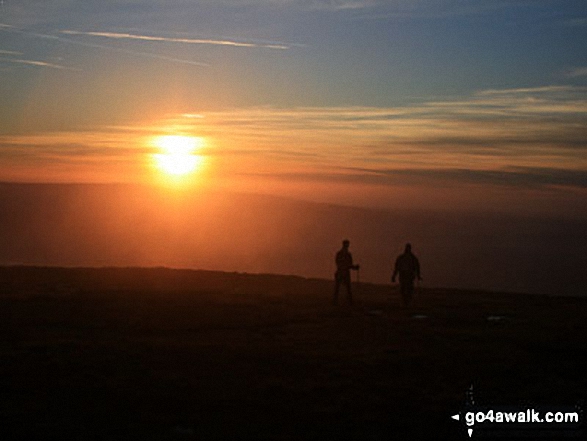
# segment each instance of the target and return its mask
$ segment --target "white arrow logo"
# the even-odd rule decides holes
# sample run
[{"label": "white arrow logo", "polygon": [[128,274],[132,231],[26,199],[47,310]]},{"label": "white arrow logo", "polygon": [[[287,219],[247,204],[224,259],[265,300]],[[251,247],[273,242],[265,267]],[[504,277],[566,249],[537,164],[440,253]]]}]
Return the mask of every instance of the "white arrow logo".
[{"label": "white arrow logo", "polygon": [[[457,421],[461,420],[460,419],[460,415],[458,414],[454,414],[456,415],[452,415],[451,418]],[[468,433],[469,437],[472,437],[473,429],[468,429]]]}]

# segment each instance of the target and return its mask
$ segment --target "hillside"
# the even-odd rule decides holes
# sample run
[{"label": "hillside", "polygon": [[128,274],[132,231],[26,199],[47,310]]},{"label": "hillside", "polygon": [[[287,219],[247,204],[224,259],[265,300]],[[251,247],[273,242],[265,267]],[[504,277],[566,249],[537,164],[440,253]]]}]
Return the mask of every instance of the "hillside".
[{"label": "hillside", "polygon": [[443,286],[452,288],[583,296],[587,285],[587,236],[587,221],[579,219],[534,218],[494,213],[401,211],[389,211],[315,203],[263,195],[207,192],[177,193],[151,188],[127,185],[0,184],[0,265],[99,266],[158,266],[258,273],[293,274],[306,277],[330,278],[334,270],[334,256],[344,238],[350,239],[353,256],[361,265],[361,280],[376,283],[388,283],[395,257],[403,251],[406,242],[411,242],[421,263],[426,286]]},{"label": "hillside", "polygon": [[359,284],[354,305],[330,306],[331,281],[298,277],[147,268],[101,268],[0,267],[0,318],[2,363],[0,369],[0,434],[2,439],[70,440],[349,439],[466,439],[464,428],[449,417],[464,406],[466,390],[473,384],[478,402],[493,404],[537,403],[574,406],[587,392],[587,299],[440,289],[420,289],[413,309],[401,309],[396,290],[384,285]]}]

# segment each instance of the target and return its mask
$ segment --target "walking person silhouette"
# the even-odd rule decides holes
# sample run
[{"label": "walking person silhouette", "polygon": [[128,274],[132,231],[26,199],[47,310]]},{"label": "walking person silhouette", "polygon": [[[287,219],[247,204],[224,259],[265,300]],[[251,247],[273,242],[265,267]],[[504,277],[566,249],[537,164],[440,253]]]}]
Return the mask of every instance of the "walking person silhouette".
[{"label": "walking person silhouette", "polygon": [[409,306],[413,297],[414,289],[414,282],[416,278],[420,281],[422,280],[420,273],[420,265],[418,259],[411,251],[411,244],[407,242],[404,253],[396,258],[393,274],[391,279],[392,283],[395,283],[396,276],[399,274],[400,291],[402,299],[402,303],[404,307]]},{"label": "walking person silhouette", "polygon": [[349,303],[352,304],[352,298],[351,281],[350,270],[359,270],[360,266],[358,265],[354,265],[351,253],[348,250],[350,244],[349,240],[344,239],[342,243],[342,247],[336,254],[335,261],[337,269],[335,273],[335,286],[333,304],[336,305],[338,301],[338,295],[341,284],[345,286],[348,294]]}]

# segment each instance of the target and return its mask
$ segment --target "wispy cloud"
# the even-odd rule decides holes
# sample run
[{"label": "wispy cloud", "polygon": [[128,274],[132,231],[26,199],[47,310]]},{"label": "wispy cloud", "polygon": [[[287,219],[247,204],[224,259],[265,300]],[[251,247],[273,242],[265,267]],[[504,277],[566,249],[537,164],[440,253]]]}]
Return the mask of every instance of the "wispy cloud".
[{"label": "wispy cloud", "polygon": [[533,167],[513,167],[501,170],[480,170],[454,167],[450,168],[389,168],[389,169],[342,167],[324,172],[310,171],[283,171],[267,174],[248,172],[242,174],[259,177],[265,176],[285,180],[296,181],[333,182],[351,184],[363,184],[382,186],[412,186],[431,185],[438,189],[444,187],[458,187],[464,185],[478,185],[500,187],[511,187],[529,189],[537,189],[546,187],[563,191],[567,189],[579,189],[583,191],[587,189],[587,170],[568,170],[563,168]]},{"label": "wispy cloud", "polygon": [[43,67],[56,69],[77,70],[69,67],[41,61],[31,60],[11,58],[0,57],[0,62],[4,62],[17,64],[21,64],[39,67]]},{"label": "wispy cloud", "polygon": [[472,2],[468,0],[454,0],[441,2],[437,0],[199,0],[199,4],[208,4],[215,3],[227,6],[236,6],[241,8],[245,6],[262,6],[312,11],[320,10],[325,11],[368,11],[379,16],[438,16],[460,14],[478,13],[499,8],[510,6],[512,2],[508,0],[497,0]]},{"label": "wispy cloud", "polygon": [[562,85],[551,85],[547,86],[530,88],[498,89],[491,89],[478,92],[477,95],[481,96],[498,95],[510,95],[531,94],[535,95],[540,94],[548,94],[564,92],[572,92],[576,91],[576,88],[572,86]]},{"label": "wispy cloud", "polygon": [[587,67],[580,67],[573,69],[570,70],[566,73],[566,77],[570,78],[574,78],[578,77],[587,76]]},{"label": "wispy cloud", "polygon": [[306,3],[310,9],[323,10],[339,11],[352,10],[360,10],[373,7],[381,3],[376,0],[315,0]]},{"label": "wispy cloud", "polygon": [[59,164],[79,163],[81,161],[106,164],[123,162],[132,163],[140,163],[152,150],[145,141],[145,137],[136,136],[129,139],[128,135],[115,130],[97,130],[95,131],[71,132],[58,132],[30,135],[8,135],[0,136],[0,156],[5,164],[12,163],[17,165],[26,164],[33,166],[59,166]]},{"label": "wispy cloud", "polygon": [[172,121],[169,125],[192,133],[214,139],[219,151],[239,154],[244,149],[250,153],[282,159],[301,160],[313,165],[342,167],[350,164],[399,169],[436,169],[440,167],[459,169],[501,171],[509,167],[542,168],[546,167],[573,170],[587,170],[587,125],[587,90],[578,87],[555,86],[551,87],[483,91],[461,100],[429,102],[417,105],[392,108],[369,108],[363,107],[282,109],[263,107],[203,113],[205,117],[197,119],[182,117]]},{"label": "wispy cloud", "polygon": [[0,50],[0,55],[23,55],[23,53],[21,52],[6,50]]},{"label": "wispy cloud", "polygon": [[376,0],[378,1],[365,2],[365,7],[358,17],[369,19],[400,19],[423,18],[444,18],[458,16],[478,15],[490,13],[506,8],[520,6],[520,4],[506,0],[479,1],[473,2],[469,0],[456,0],[444,2],[436,0]]},{"label": "wispy cloud", "polygon": [[[64,37],[63,35],[99,37],[107,39],[116,39],[185,44],[191,44],[212,45],[254,48],[276,49],[281,50],[289,49],[290,45],[278,44],[270,44],[250,43],[231,40],[198,39],[188,38],[181,38],[154,36],[125,33],[101,32],[85,32],[69,30],[60,31],[59,35],[55,35],[30,31],[8,24],[0,23],[0,31],[15,33],[46,40],[54,40],[62,43],[76,45],[91,48],[129,54],[135,56],[160,60],[175,63],[203,67],[209,66],[209,64],[202,62],[183,58],[173,57],[161,54],[136,50],[122,47],[91,43],[73,38]],[[14,61],[12,62],[41,66],[40,62],[31,61],[29,64],[25,60]],[[61,68],[66,69],[66,67],[56,65],[46,62],[45,67]]]},{"label": "wispy cloud", "polygon": [[231,163],[235,173],[243,172],[243,164],[262,164],[247,172],[284,174],[306,170],[308,179],[314,172],[327,180],[357,180],[374,185],[400,185],[404,183],[464,183],[518,187],[560,187],[587,188],[587,90],[579,87],[553,86],[549,87],[482,91],[460,100],[446,100],[392,108],[352,107],[290,108],[257,107],[218,111],[201,111],[171,116],[154,126],[107,127],[95,132],[77,132],[21,137],[16,136],[0,138],[0,144],[22,152],[26,148],[36,158],[82,156],[113,161],[146,156],[146,140],[158,134],[177,133],[202,137],[207,140],[203,154],[214,156],[222,163]]},{"label": "wispy cloud", "polygon": [[11,25],[0,23],[0,31],[11,32],[41,39],[58,41],[63,43],[87,47],[91,48],[111,51],[128,54],[141,57],[156,59],[182,64],[204,67],[208,66],[207,63],[167,56],[155,53],[132,50],[124,48],[110,46],[84,42],[62,37],[60,36],[29,31]]},{"label": "wispy cloud", "polygon": [[533,188],[548,186],[572,187],[587,189],[587,170],[571,170],[562,168],[540,167],[510,167],[502,170],[485,170],[458,168],[418,168],[396,169],[381,169],[349,168],[349,173],[345,175],[339,175],[339,179],[362,181],[374,184],[390,184],[395,185],[416,184],[432,180],[437,182],[441,181],[453,184],[484,184]]},{"label": "wispy cloud", "polygon": [[185,44],[214,45],[253,48],[257,47],[259,48],[278,49],[282,50],[289,49],[289,46],[276,44],[260,44],[231,40],[198,39],[166,37],[160,36],[143,35],[126,33],[102,32],[86,32],[70,30],[64,30],[60,33],[68,35],[78,35],[116,39],[120,39],[135,40],[153,42],[178,43]]}]

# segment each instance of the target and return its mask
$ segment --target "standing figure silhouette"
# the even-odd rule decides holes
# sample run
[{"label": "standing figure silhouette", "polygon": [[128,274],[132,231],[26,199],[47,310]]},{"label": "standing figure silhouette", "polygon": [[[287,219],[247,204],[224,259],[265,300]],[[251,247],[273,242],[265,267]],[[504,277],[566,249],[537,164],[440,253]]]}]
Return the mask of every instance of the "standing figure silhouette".
[{"label": "standing figure silhouette", "polygon": [[337,269],[335,273],[335,286],[333,304],[337,304],[338,300],[338,295],[341,284],[345,286],[348,294],[349,303],[352,304],[352,298],[351,281],[350,270],[359,270],[359,265],[354,265],[351,253],[348,250],[350,243],[348,240],[343,240],[341,249],[336,254],[335,261]]},{"label": "standing figure silhouette", "polygon": [[411,252],[411,244],[407,242],[404,253],[396,258],[393,274],[391,279],[392,283],[395,283],[396,276],[399,274],[400,291],[402,299],[403,306],[407,307],[410,303],[413,297],[414,289],[414,279],[423,280],[420,276],[420,265],[418,260],[415,255]]}]

